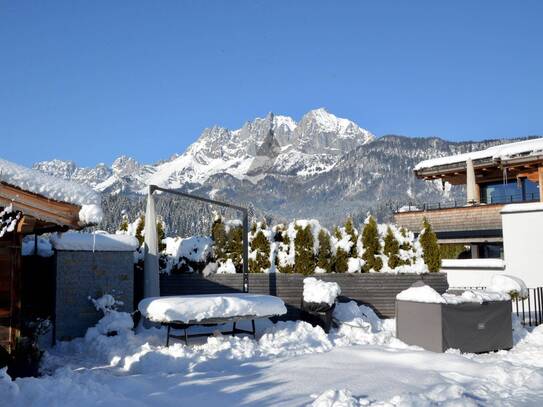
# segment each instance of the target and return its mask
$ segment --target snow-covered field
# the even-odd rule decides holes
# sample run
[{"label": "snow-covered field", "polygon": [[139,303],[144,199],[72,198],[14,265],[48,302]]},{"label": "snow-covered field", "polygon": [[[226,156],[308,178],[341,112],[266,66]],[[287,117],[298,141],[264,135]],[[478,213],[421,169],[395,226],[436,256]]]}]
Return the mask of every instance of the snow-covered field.
[{"label": "snow-covered field", "polygon": [[122,331],[116,336],[97,335],[95,330],[85,338],[63,343],[48,351],[44,359],[42,377],[12,380],[0,371],[1,405],[12,406],[226,406],[234,405],[283,406],[311,405],[326,406],[422,406],[439,405],[458,406],[543,405],[543,326],[529,332],[515,324],[515,345],[513,350],[483,355],[463,354],[454,351],[438,354],[405,345],[394,337],[394,320],[380,321],[369,309],[350,303],[337,306],[335,317],[345,322],[339,328],[328,334],[303,322],[278,323],[262,322],[258,325],[259,338],[214,336],[188,347],[178,342],[165,349],[165,331],[154,328]]}]

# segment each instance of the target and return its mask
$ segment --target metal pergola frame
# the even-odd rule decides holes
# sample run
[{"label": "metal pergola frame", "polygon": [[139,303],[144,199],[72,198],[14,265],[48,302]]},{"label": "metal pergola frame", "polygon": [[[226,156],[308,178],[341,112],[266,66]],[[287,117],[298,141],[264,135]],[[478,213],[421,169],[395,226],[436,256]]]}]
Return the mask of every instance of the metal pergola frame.
[{"label": "metal pergola frame", "polygon": [[176,195],[202,202],[236,210],[242,212],[243,216],[243,292],[247,294],[249,290],[248,271],[248,254],[249,250],[248,237],[249,228],[248,223],[248,209],[244,207],[195,195],[183,192],[173,189],[167,189],[154,185],[150,185],[149,190],[152,195],[155,191],[159,191]]}]

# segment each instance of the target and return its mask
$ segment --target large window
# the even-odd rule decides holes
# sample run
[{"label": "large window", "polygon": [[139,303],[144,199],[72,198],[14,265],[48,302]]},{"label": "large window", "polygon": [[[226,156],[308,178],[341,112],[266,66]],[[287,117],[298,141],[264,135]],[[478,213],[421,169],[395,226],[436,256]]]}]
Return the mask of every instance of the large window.
[{"label": "large window", "polygon": [[502,181],[480,184],[481,202],[489,204],[494,203],[522,202],[527,201],[534,201],[539,200],[539,188],[538,184],[524,178],[517,180],[511,180],[505,183],[501,182]]}]

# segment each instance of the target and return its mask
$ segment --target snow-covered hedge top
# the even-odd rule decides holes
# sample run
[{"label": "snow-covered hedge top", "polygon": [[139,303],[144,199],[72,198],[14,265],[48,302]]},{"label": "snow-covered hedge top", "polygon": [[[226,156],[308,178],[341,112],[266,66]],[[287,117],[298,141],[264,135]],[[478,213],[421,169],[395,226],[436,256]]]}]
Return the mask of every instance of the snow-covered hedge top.
[{"label": "snow-covered hedge top", "polygon": [[102,220],[103,215],[100,205],[100,196],[92,189],[86,186],[72,181],[68,181],[45,174],[39,171],[28,168],[0,158],[0,181],[26,191],[30,192],[55,200],[69,203],[81,206],[81,210],[79,214],[80,221],[85,224],[98,223]]},{"label": "snow-covered hedge top", "polygon": [[204,236],[195,236],[187,238],[174,237],[176,238],[168,237],[163,239],[163,243],[167,245],[164,251],[165,254],[172,257],[177,262],[182,257],[195,262],[205,262],[211,254],[211,252],[213,241],[210,237]]},{"label": "snow-covered hedge top", "polygon": [[179,296],[157,297],[144,298],[139,304],[138,308],[142,315],[152,321],[159,322],[184,322],[201,321],[206,319],[227,318],[239,316],[265,317],[285,314],[287,311],[283,301],[279,298],[274,296],[242,293],[234,293],[230,294],[189,295]]},{"label": "snow-covered hedge top", "polygon": [[543,151],[543,138],[539,138],[540,139],[527,140],[519,142],[499,145],[482,150],[473,152],[450,156],[431,159],[423,161],[417,164],[414,169],[419,170],[432,167],[463,162],[469,159],[473,160],[486,158],[499,159],[506,159],[519,154],[528,155],[526,156],[537,154]]},{"label": "snow-covered hedge top", "polygon": [[420,286],[413,286],[399,293],[396,297],[397,300],[427,303],[457,304],[470,302],[481,303],[489,301],[500,301],[509,300],[510,296],[508,294],[501,292],[495,292],[483,290],[466,290],[460,295],[448,293],[441,295],[431,287],[427,285],[422,285]]},{"label": "snow-covered hedge top", "polygon": [[488,290],[496,292],[506,293],[510,295],[517,295],[521,298],[527,298],[529,294],[528,289],[526,285],[523,280],[517,277],[503,274],[497,274],[492,277],[489,287],[487,287]]},{"label": "snow-covered hedge top", "polygon": [[65,233],[52,235],[50,239],[53,246],[56,250],[83,251],[135,251],[140,246],[138,241],[134,236],[108,234],[103,232],[95,233],[65,232]]},{"label": "snow-covered hedge top", "polygon": [[309,303],[325,303],[332,307],[341,292],[340,286],[334,282],[325,282],[312,277],[303,279],[303,301]]}]

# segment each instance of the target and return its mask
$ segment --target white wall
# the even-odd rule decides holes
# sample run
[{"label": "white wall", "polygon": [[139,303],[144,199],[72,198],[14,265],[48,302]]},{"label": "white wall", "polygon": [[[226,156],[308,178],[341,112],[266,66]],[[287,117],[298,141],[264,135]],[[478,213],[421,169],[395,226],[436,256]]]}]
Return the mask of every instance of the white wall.
[{"label": "white wall", "polygon": [[504,274],[504,262],[500,259],[456,259],[452,260],[443,260],[441,271],[447,273],[447,279],[450,288],[467,287],[489,287],[493,274]]},{"label": "white wall", "polygon": [[515,204],[505,206],[502,211],[502,217],[504,248],[504,255],[506,266],[505,273],[522,278],[529,288],[543,286],[543,204],[537,203],[528,203],[526,204]]}]

